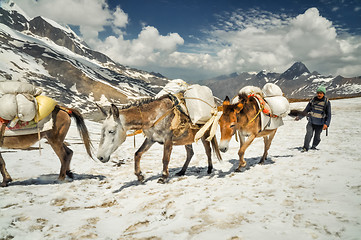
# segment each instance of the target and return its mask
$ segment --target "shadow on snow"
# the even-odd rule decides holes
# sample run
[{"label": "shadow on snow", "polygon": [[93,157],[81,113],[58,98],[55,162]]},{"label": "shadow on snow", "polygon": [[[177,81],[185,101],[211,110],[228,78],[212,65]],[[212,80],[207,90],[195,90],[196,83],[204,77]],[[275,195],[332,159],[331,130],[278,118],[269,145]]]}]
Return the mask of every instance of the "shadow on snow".
[{"label": "shadow on snow", "polygon": [[[177,179],[182,177],[193,176],[199,179],[206,177],[209,178],[215,178],[213,177],[223,178],[234,173],[239,163],[239,159],[232,159],[228,161],[233,165],[226,173],[220,170],[213,169],[211,174],[208,174],[207,171],[208,167],[199,167],[193,166],[188,168],[184,176],[179,176],[175,175],[181,170],[181,167],[173,168],[169,169],[170,176],[167,182]],[[144,182],[140,182],[137,180],[126,182],[118,189],[112,192],[114,193],[118,193],[127,188],[135,186],[140,186],[152,181],[158,180],[161,176],[161,174],[157,174],[147,178],[146,178]],[[242,169],[241,173],[249,170],[259,164],[260,157],[253,158],[249,158],[244,160],[248,163],[246,167]],[[268,157],[262,165],[268,165],[276,163],[272,159],[273,157],[277,159],[282,158],[292,157],[292,155],[276,155],[278,156]]]},{"label": "shadow on snow", "polygon": [[58,176],[58,174],[51,174],[41,175],[38,177],[20,181],[14,181],[10,183],[9,182],[9,187],[14,186],[19,186],[40,185],[46,185],[59,184],[76,181],[81,180],[93,179],[102,180],[106,178],[105,176],[101,175],[83,174],[79,174],[73,173],[73,179],[66,177],[65,181],[61,181],[57,180]]}]

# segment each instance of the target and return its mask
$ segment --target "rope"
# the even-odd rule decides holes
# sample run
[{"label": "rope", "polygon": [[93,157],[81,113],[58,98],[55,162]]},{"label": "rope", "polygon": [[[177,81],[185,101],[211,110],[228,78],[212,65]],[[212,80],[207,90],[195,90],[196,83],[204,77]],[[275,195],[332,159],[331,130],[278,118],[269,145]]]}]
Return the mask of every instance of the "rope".
[{"label": "rope", "polygon": [[248,125],[253,122],[262,111],[264,107],[265,106],[261,106],[258,112],[246,125]]},{"label": "rope", "polygon": [[212,108],[216,108],[210,104],[202,99],[193,97],[183,97],[183,99],[190,99],[199,100],[205,103],[211,107]]},{"label": "rope", "polygon": [[218,124],[218,122],[222,114],[222,112],[217,112],[213,114],[213,115],[202,127],[196,134],[194,138],[195,143],[196,142],[203,137],[206,131],[210,128],[211,128],[209,137],[206,140],[210,142],[215,135]]},{"label": "rope", "polygon": [[39,154],[41,157],[41,142],[40,144],[41,136],[40,129],[38,123],[37,126],[37,130],[38,138],[39,148],[38,146],[39,150]]},{"label": "rope", "polygon": [[174,106],[170,109],[158,119],[153,123],[151,127],[153,127],[166,117],[168,115],[178,106],[176,105]]}]

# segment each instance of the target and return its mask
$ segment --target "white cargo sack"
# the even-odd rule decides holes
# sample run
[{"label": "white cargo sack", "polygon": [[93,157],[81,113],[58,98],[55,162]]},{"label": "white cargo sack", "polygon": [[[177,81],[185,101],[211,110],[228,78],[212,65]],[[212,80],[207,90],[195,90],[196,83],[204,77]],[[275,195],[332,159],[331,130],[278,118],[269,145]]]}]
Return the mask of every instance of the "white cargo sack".
[{"label": "white cargo sack", "polygon": [[283,96],[283,93],[280,87],[273,83],[266,83],[262,89],[262,91],[264,95],[264,97],[270,97],[279,96]]},{"label": "white cargo sack", "polygon": [[271,109],[271,113],[280,117],[286,117],[290,110],[290,106],[288,101],[283,95],[283,93],[280,87],[273,83],[266,83],[262,89],[264,95],[264,99],[267,103]]},{"label": "white cargo sack", "polygon": [[30,83],[14,81],[2,81],[4,82],[0,82],[0,93],[1,95],[6,94],[12,94],[27,93],[34,96],[40,95],[42,91],[41,89],[37,88],[31,84]]},{"label": "white cargo sack", "polygon": [[31,121],[35,117],[37,109],[36,108],[36,102],[34,96],[41,94],[42,90],[36,87],[29,83],[24,82],[10,81],[0,82],[0,117],[6,120],[12,120],[16,118],[22,121]]},{"label": "white cargo sack", "polygon": [[243,87],[239,92],[239,95],[245,94],[248,95],[253,94],[257,94],[261,96],[262,97],[263,97],[263,93],[261,89],[259,87],[253,86],[247,86]]},{"label": "white cargo sack", "polygon": [[213,112],[216,107],[213,94],[210,88],[196,84],[191,86],[184,92],[184,96],[189,115],[193,124],[205,124],[212,116]]},{"label": "white cargo sack", "polygon": [[165,86],[155,97],[155,98],[159,98],[162,96],[169,94],[175,94],[180,92],[184,92],[188,87],[188,84],[184,81],[181,79],[176,79],[168,82]]},{"label": "white cargo sack", "polygon": [[265,97],[264,100],[266,101],[269,106],[271,110],[271,113],[280,117],[286,117],[290,110],[290,106],[288,101],[285,97],[281,96],[275,96],[273,97]]},{"label": "white cargo sack", "polygon": [[31,121],[35,116],[37,111],[35,102],[34,97],[31,96],[32,100],[30,100],[22,94],[17,94],[16,97],[17,104],[18,110],[18,116],[19,120],[26,122],[27,121]]},{"label": "white cargo sack", "polygon": [[0,97],[0,117],[5,120],[10,120],[14,119],[17,115],[17,110],[16,95],[12,94],[5,94]]}]

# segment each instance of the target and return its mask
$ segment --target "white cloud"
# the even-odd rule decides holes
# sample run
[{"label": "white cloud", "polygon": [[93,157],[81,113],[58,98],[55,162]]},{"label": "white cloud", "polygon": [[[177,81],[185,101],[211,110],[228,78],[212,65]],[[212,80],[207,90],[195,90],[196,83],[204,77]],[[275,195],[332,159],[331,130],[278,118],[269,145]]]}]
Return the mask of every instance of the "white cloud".
[{"label": "white cloud", "polygon": [[99,32],[103,31],[105,26],[109,26],[115,29],[120,28],[124,28],[128,22],[128,16],[118,6],[114,11],[110,10],[105,0],[28,0],[14,0],[18,5],[25,10],[30,17],[43,16],[52,19],[59,23],[79,26],[81,34],[86,41],[94,41],[93,38],[97,38]]},{"label": "white cloud", "polygon": [[33,17],[41,15],[49,18],[61,23],[83,26],[101,28],[105,25],[107,25],[107,21],[111,16],[107,5],[105,0],[54,0],[50,1],[46,0],[15,0],[16,3],[26,11],[29,15]]},{"label": "white cloud", "polygon": [[113,22],[115,26],[122,28],[126,27],[126,26],[128,23],[128,14],[126,14],[118,5],[114,13],[113,12],[114,20]]},{"label": "white cloud", "polygon": [[178,45],[182,45],[185,41],[176,33],[171,33],[166,36],[162,36],[156,28],[151,26],[145,26],[136,39],[130,40],[125,40],[121,34],[119,37],[111,36],[106,38],[105,41],[97,43],[97,48],[113,59],[125,65],[138,66],[143,66],[157,62],[162,62],[164,58],[168,58],[170,54],[176,50]]},{"label": "white cloud", "polygon": [[216,73],[221,74],[237,71],[257,71],[261,69],[265,69],[282,72],[295,61],[302,61],[314,70],[317,70],[326,74],[337,74],[342,73],[346,76],[355,76],[361,74],[361,65],[358,60],[361,56],[361,36],[338,36],[336,29],[330,21],[320,15],[318,9],[314,8],[310,8],[306,12],[295,17],[289,17],[282,15],[278,16],[271,13],[254,11],[248,12],[238,11],[228,15],[226,18],[220,18],[220,22],[212,31],[208,32],[208,40],[197,46],[208,50],[213,49],[213,52],[209,52],[211,57],[204,62],[198,60],[203,56],[186,58],[182,54],[183,61],[179,64],[190,68],[196,66],[203,69],[208,69]]}]

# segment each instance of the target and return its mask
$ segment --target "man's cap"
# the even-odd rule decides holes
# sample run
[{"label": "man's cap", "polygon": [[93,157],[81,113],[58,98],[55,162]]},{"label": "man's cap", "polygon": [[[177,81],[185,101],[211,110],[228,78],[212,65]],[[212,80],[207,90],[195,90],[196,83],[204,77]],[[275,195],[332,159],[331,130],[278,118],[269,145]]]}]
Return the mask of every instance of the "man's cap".
[{"label": "man's cap", "polygon": [[326,94],[326,90],[324,86],[320,86],[318,87],[316,92],[321,92],[325,94]]}]

